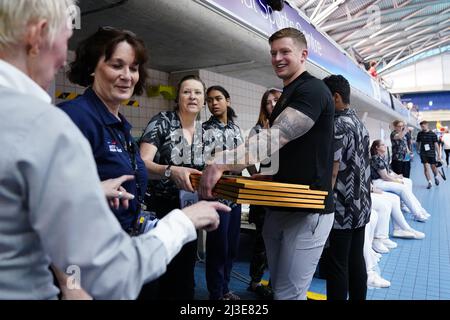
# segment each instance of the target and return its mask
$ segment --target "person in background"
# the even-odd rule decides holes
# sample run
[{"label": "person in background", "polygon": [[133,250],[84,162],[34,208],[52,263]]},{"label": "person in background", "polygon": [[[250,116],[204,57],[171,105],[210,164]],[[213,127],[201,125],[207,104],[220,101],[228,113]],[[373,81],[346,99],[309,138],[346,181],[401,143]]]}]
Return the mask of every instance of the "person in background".
[{"label": "person in background", "polygon": [[373,185],[377,188],[387,192],[391,192],[397,194],[413,215],[416,221],[424,222],[430,217],[429,213],[425,210],[412,192],[412,181],[409,179],[396,174],[391,171],[385,159],[386,151],[386,145],[380,140],[374,140],[370,148],[371,158],[371,174]]},{"label": "person in background", "polygon": [[356,300],[365,300],[367,291],[367,272],[363,253],[365,232],[365,227],[370,219],[371,204],[370,189],[369,132],[359,119],[354,109],[350,109],[350,84],[342,75],[332,75],[323,79],[332,94],[335,108],[334,135],[334,153],[333,180],[335,207],[334,223],[328,239],[328,247],[323,251],[327,288],[327,300]]},{"label": "person in background", "polygon": [[373,78],[378,79],[378,75],[376,69],[377,62],[373,60],[371,61],[370,61],[368,73],[369,71],[369,73]]},{"label": "person in background", "polygon": [[83,94],[75,99],[63,102],[58,105],[72,120],[90,143],[97,166],[98,173],[101,180],[111,179],[123,175],[130,175],[135,178],[124,183],[124,187],[135,196],[127,208],[120,206],[112,209],[123,229],[133,235],[137,219],[142,209],[143,199],[147,184],[147,172],[131,133],[132,126],[120,112],[121,103],[134,95],[142,93],[147,76],[145,65],[148,59],[144,43],[131,32],[110,27],[100,27],[97,31],[79,43],[76,52],[75,60],[71,63],[68,77],[71,82],[87,88]]},{"label": "person in background", "polygon": [[74,2],[70,0],[0,0],[1,17],[0,30],[0,143],[8,152],[0,158],[0,245],[1,250],[0,269],[0,299],[55,299],[58,293],[49,267],[52,263],[57,269],[65,271],[69,266],[77,266],[81,273],[79,285],[91,296],[97,299],[134,299],[138,294],[142,285],[164,273],[167,265],[185,243],[196,238],[195,228],[216,229],[219,222],[217,210],[228,210],[225,205],[215,202],[203,202],[179,211],[172,212],[158,222],[158,226],[144,235],[132,238],[124,232],[108,205],[104,194],[118,195],[121,191],[118,184],[112,184],[114,189],[104,193],[89,143],[66,114],[51,104],[51,97],[47,94],[56,73],[65,63],[67,56],[67,43],[72,34],[68,12]]},{"label": "person in background", "polygon": [[392,158],[391,165],[392,171],[404,177],[409,178],[410,174],[410,161],[412,152],[408,145],[408,138],[409,130],[406,126],[404,121],[399,120],[395,120],[393,123],[394,130],[392,131],[390,136],[392,147]]},{"label": "person in background", "polygon": [[[249,270],[251,279],[248,290],[254,292],[263,299],[269,299],[273,298],[273,291],[269,282],[269,286],[262,285],[261,282],[265,269],[268,267],[267,262],[266,250],[262,233],[266,210],[265,206],[250,205],[249,216],[249,223],[255,223],[255,234],[254,232],[255,241]],[[281,95],[281,91],[274,89],[269,89],[263,94],[260,105],[260,110],[257,123],[252,129],[249,135],[249,138],[259,133],[264,129],[269,129],[269,118],[272,112],[272,111]],[[255,174],[259,171],[254,167],[248,167],[250,174]],[[264,167],[268,164],[261,163],[259,167]]]},{"label": "person in background", "polygon": [[[241,205],[228,200],[218,199],[232,209],[230,213],[219,213],[220,219],[220,227],[212,232],[208,233],[206,240],[206,281],[211,300],[239,300],[240,298],[229,289],[229,284],[233,263],[238,253],[240,235],[241,213]],[[233,149],[244,142],[240,129],[233,120],[237,117],[231,106],[231,99],[227,90],[220,86],[210,86],[207,91],[207,102],[209,110],[212,114],[209,120],[202,124],[204,132],[204,152],[205,156],[214,155],[217,149],[219,151]]]},{"label": "person in background", "polygon": [[[255,149],[258,143],[270,143],[271,161],[275,162],[273,154],[278,152],[279,168],[272,181],[279,182],[310,185],[311,189],[327,191],[324,209],[312,209],[277,207],[272,207],[266,213],[263,232],[275,300],[304,300],[334,220],[331,180],[333,162],[332,157],[333,125],[334,108],[330,92],[324,83],[310,75],[306,70],[306,62],[308,55],[307,42],[304,34],[296,28],[284,28],[272,34],[269,40],[273,68],[278,77],[283,80],[284,87],[282,96],[273,111],[269,119],[271,130],[265,130],[249,140],[250,152],[243,146],[226,153],[236,155],[238,163],[223,163],[221,155],[214,158],[203,171],[199,190],[200,195],[206,199],[213,198],[212,191],[215,185],[225,171],[241,172],[245,168],[263,160]],[[271,139],[270,132],[279,132],[279,139]]]},{"label": "person in background", "polygon": [[446,160],[447,168],[449,168],[449,164],[450,148],[450,136],[449,129],[446,129],[444,134],[442,135],[442,139],[444,151],[446,156]]},{"label": "person in background", "polygon": [[431,178],[429,172],[429,168],[431,165],[431,169],[434,175],[434,180],[437,187],[439,185],[438,172],[436,165],[436,152],[437,154],[437,161],[441,161],[441,148],[439,148],[438,140],[436,134],[428,128],[428,122],[424,120],[420,124],[422,130],[417,135],[416,141],[420,155],[421,161],[423,165],[424,169],[424,174],[428,182],[427,189],[431,189],[432,185]]},{"label": "person in background", "polygon": [[[183,207],[187,197],[192,195],[189,201],[195,201],[194,189],[190,180],[190,174],[200,174],[204,165],[202,139],[202,125],[198,120],[200,112],[205,103],[205,94],[206,88],[203,82],[198,76],[188,75],[180,80],[177,87],[176,108],[172,111],[162,112],[154,116],[147,125],[140,140],[140,149],[142,158],[148,171],[152,176],[148,186],[148,193],[150,197],[147,201],[147,205],[155,211],[158,218],[162,218],[171,210]],[[191,241],[183,247],[180,252],[167,267],[167,271],[158,281],[156,298],[168,300],[194,300],[194,273],[197,249],[197,241]]]},{"label": "person in background", "polygon": [[414,157],[413,143],[412,140],[412,132],[413,128],[411,127],[406,127],[407,131],[405,135],[408,149],[410,151],[409,154],[406,154],[403,165],[403,176],[407,178],[410,178],[411,167],[411,163]]}]

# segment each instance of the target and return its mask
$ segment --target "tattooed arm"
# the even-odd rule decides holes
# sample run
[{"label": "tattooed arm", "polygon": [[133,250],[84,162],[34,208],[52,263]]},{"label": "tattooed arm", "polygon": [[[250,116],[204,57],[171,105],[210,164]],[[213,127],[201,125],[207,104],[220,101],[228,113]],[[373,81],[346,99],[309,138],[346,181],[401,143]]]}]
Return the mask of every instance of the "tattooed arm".
[{"label": "tattooed arm", "polygon": [[[264,160],[276,152],[289,142],[301,137],[313,127],[314,121],[309,117],[303,113],[293,108],[288,107],[276,118],[270,130],[263,130],[249,139],[248,150],[245,150],[245,144],[240,145],[238,148],[217,154],[208,164],[204,171],[201,179],[200,194],[205,198],[212,198],[211,191],[221,176],[224,171],[229,171],[240,172],[245,168],[256,163]],[[258,147],[267,146],[268,152],[262,154],[258,151]]]},{"label": "tattooed arm", "polygon": [[279,148],[283,147],[287,143],[300,137],[310,130],[314,126],[314,121],[309,117],[303,113],[295,109],[288,107],[275,119],[272,129],[278,129],[280,133],[280,144]]}]

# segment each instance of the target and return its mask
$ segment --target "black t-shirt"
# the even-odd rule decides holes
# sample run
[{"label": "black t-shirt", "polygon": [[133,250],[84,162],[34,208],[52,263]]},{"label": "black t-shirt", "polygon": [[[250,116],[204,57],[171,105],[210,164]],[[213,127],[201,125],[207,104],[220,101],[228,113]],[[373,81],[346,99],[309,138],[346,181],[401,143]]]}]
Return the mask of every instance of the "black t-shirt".
[{"label": "black t-shirt", "polygon": [[420,141],[420,155],[422,156],[431,157],[435,157],[435,143],[438,142],[437,135],[433,132],[431,130],[427,131],[420,131],[417,136],[416,142],[419,143]]},{"label": "black t-shirt", "polygon": [[[296,79],[283,89],[283,93],[276,105],[270,117],[270,126],[282,112],[285,108],[290,107],[303,113],[314,121],[313,127],[302,136],[290,142],[279,150],[279,171],[274,177],[274,181],[289,183],[310,185],[310,189],[327,191],[328,195],[325,200],[325,210],[294,208],[278,208],[276,210],[330,213],[334,212],[333,195],[331,185],[333,161],[334,115],[334,106],[330,92],[324,82],[314,77],[305,71]],[[272,157],[272,161],[277,158]]]}]

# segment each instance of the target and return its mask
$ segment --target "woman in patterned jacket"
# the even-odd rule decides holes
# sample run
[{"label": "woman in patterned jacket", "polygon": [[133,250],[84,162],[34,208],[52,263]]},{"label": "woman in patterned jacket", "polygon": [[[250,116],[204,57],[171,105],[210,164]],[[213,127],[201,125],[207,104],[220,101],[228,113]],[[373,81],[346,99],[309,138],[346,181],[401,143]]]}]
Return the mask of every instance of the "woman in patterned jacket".
[{"label": "woman in patterned jacket", "polygon": [[[239,297],[231,292],[228,288],[233,261],[237,256],[239,243],[241,214],[241,206],[231,201],[227,200],[219,199],[219,201],[224,203],[233,209],[230,213],[219,212],[220,220],[220,227],[213,232],[208,233],[206,243],[206,280],[211,300],[239,300]],[[207,101],[208,107],[212,115],[209,120],[203,123],[205,150],[205,161],[210,156],[214,156],[216,151],[232,150],[242,143],[243,139],[239,128],[233,120],[236,116],[234,110],[229,106],[231,105],[229,93],[222,86],[213,86],[207,89]]]},{"label": "woman in patterned jacket", "polygon": [[403,177],[392,172],[389,167],[385,159],[386,147],[384,143],[380,140],[374,140],[370,148],[371,158],[370,162],[372,182],[374,186],[384,191],[393,193],[398,195],[413,215],[415,220],[421,222],[425,222],[430,216],[428,212],[423,208],[418,200],[412,192],[412,181],[408,178]]},{"label": "woman in patterned jacket", "polygon": [[[161,112],[152,118],[146,128],[140,140],[140,149],[142,158],[150,175],[147,194],[151,195],[146,204],[161,218],[169,211],[184,207],[182,200],[186,190],[191,194],[194,190],[189,177],[191,173],[200,174],[204,164],[202,153],[202,128],[198,116],[205,102],[205,93],[206,87],[201,79],[194,75],[189,75],[180,80],[178,85],[177,96],[175,100],[177,104],[174,111]],[[194,275],[197,247],[197,240],[185,244],[180,252],[168,266],[166,273],[158,279],[156,293],[148,293],[152,296],[156,295],[156,299],[193,300],[194,296]]]}]

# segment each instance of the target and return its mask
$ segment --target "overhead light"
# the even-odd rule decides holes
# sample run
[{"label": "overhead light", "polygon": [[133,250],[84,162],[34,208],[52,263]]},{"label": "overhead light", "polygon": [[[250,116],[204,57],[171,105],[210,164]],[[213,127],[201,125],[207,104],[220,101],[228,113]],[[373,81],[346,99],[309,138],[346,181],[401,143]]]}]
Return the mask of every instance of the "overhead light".
[{"label": "overhead light", "polygon": [[424,29],[422,29],[422,30],[412,34],[412,35],[407,36],[407,39],[410,39],[416,36],[426,32],[434,28],[434,26],[429,26],[431,27],[428,27]]},{"label": "overhead light", "polygon": [[369,36],[370,40],[371,39],[388,30],[397,25],[397,23],[394,23],[376,32]]},{"label": "overhead light", "polygon": [[375,46],[381,45],[380,44],[385,42],[393,38],[394,38],[400,34],[400,32],[397,32],[393,34],[385,38],[384,38],[376,43],[375,42]]},{"label": "overhead light", "polygon": [[449,21],[450,23],[450,18],[447,19],[438,23],[438,25],[447,24]]},{"label": "overhead light", "polygon": [[361,46],[359,45],[366,43],[364,42],[368,41],[368,38],[367,38],[360,40],[360,41],[353,45],[353,47],[354,47]]},{"label": "overhead light", "polygon": [[405,40],[403,39],[400,40],[395,42],[390,44],[390,45],[387,46],[382,48],[383,49],[379,50],[379,53],[383,53],[384,52],[388,49],[399,44]]},{"label": "overhead light", "polygon": [[435,16],[431,16],[429,17],[424,19],[412,25],[407,27],[403,30],[408,31],[415,28],[416,27],[432,19],[435,19]]}]

